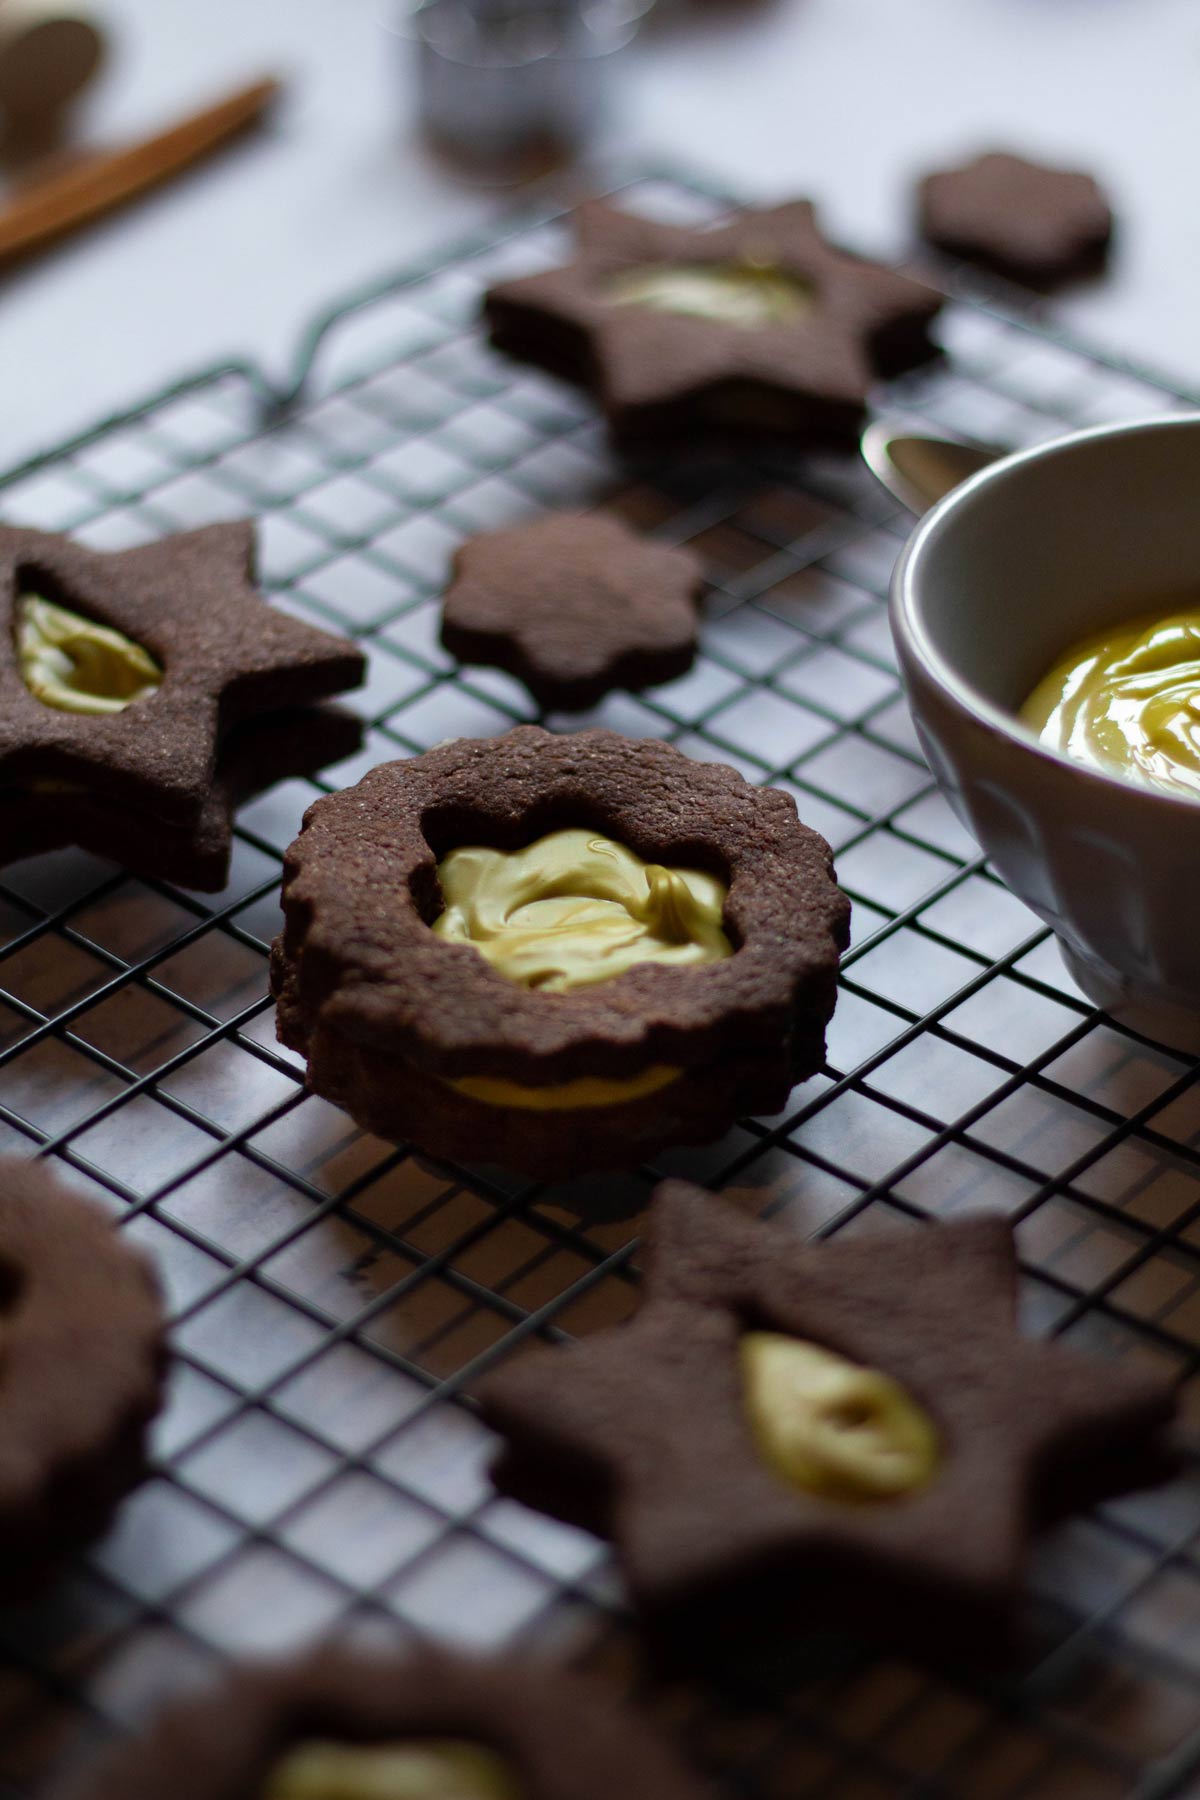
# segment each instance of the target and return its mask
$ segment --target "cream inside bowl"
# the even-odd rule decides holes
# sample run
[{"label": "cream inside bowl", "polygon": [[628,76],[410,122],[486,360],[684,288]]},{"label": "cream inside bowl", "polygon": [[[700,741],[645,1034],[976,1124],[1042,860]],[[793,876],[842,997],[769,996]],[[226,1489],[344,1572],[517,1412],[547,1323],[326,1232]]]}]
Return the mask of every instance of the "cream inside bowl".
[{"label": "cream inside bowl", "polygon": [[1017,713],[1039,682],[1071,646],[1111,626],[1200,603],[1200,412],[1089,430],[1001,460],[954,490],[921,520],[896,566],[891,593],[891,625],[916,727],[931,768],[953,806],[1011,888],[1056,931],[1069,969],[1090,998],[1137,1028],[1167,1043],[1200,1051],[1200,938],[1195,897],[1200,870],[1200,800],[1133,782],[1045,748]]}]

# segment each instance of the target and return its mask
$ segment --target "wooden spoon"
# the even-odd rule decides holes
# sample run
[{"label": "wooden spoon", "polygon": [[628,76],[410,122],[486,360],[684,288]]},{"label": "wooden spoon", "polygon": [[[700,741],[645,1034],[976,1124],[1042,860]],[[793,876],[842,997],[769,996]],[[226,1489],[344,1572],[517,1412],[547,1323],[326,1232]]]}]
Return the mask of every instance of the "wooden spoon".
[{"label": "wooden spoon", "polygon": [[0,213],[0,267],[26,257],[183,171],[258,121],[280,92],[280,82],[266,79],[242,89],[151,138],[111,152],[95,152],[22,190]]}]

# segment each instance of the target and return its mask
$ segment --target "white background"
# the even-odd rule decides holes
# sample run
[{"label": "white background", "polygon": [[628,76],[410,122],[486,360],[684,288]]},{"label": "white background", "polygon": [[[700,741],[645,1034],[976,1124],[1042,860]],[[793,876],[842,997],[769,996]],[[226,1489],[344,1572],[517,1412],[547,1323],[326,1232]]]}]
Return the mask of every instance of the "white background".
[{"label": "white background", "polygon": [[[1094,340],[1128,351],[1200,387],[1200,207],[1196,187],[1200,76],[1200,0],[669,0],[626,60],[606,144],[626,155],[690,162],[754,197],[814,196],[837,234],[877,253],[904,248],[912,181],[918,173],[983,147],[1002,146],[1091,168],[1113,193],[1121,239],[1107,280],[1059,301],[1059,311]],[[0,282],[0,469],[191,370],[239,352],[282,370],[303,324],[330,299],[485,218],[505,198],[452,180],[416,139],[403,42],[385,30],[386,0],[108,0],[94,9],[112,34],[111,60],[79,123],[95,142],[136,135],[265,71],[288,77],[288,99],[265,134]]]}]

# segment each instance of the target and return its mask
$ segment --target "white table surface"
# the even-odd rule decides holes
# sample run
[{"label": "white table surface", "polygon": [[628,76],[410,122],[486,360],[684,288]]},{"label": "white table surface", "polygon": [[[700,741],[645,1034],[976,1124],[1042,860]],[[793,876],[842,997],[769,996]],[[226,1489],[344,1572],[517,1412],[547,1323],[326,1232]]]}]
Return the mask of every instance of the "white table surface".
[{"label": "white table surface", "polygon": [[[1144,359],[1200,388],[1200,214],[1194,182],[1200,103],[1199,0],[728,0],[669,0],[672,10],[628,54],[604,148],[691,164],[758,198],[815,197],[836,234],[881,254],[904,247],[913,178],[982,147],[1005,146],[1092,169],[1112,191],[1121,233],[1108,277],[1059,301],[1059,313],[1092,340]],[[0,282],[0,470],[170,381],[230,354],[248,354],[278,372],[288,365],[301,326],[332,298],[485,219],[506,197],[452,180],[416,137],[403,43],[384,28],[388,0],[97,0],[113,46],[108,71],[88,99],[82,126],[94,141],[134,136],[264,71],[286,75],[289,95],[273,124],[255,139]]]}]

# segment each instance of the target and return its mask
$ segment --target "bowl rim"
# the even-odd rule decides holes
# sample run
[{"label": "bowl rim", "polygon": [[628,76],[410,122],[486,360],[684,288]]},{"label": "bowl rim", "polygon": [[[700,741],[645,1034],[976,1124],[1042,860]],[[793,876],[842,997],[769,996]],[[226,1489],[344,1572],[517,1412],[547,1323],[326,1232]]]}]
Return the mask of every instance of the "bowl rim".
[{"label": "bowl rim", "polygon": [[[1013,714],[980,694],[959,675],[924,626],[918,594],[924,563],[933,552],[932,546],[961,512],[975,502],[979,494],[1038,463],[1072,451],[1085,444],[1108,439],[1127,439],[1132,443],[1150,432],[1200,429],[1200,406],[1181,411],[1083,428],[1004,455],[955,486],[921,518],[903,546],[893,572],[889,590],[889,618],[898,649],[914,660],[943,695],[992,735],[1002,737],[1019,750],[1092,788],[1096,794],[1119,792],[1129,804],[1197,819],[1200,799],[1160,789],[1087,765],[1041,743]],[[904,683],[912,711],[910,682]]]}]

